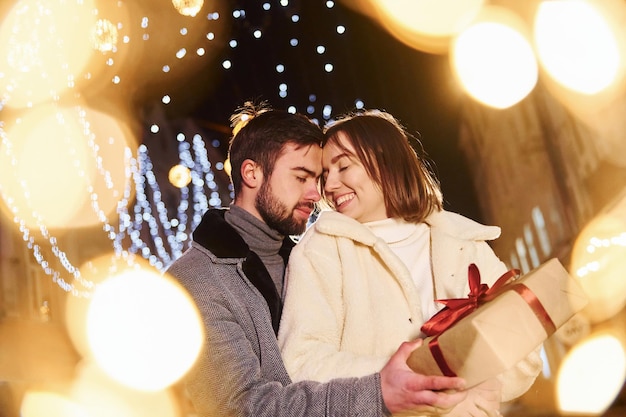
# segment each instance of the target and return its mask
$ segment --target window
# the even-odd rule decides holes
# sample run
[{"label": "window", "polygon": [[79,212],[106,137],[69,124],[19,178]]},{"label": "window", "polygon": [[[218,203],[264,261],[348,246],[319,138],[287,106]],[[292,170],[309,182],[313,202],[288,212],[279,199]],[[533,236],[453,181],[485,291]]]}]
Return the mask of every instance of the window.
[{"label": "window", "polygon": [[516,249],[520,263],[520,269],[522,273],[527,273],[530,269],[529,264],[527,258],[527,250],[525,245],[523,239],[519,238],[516,241]]},{"label": "window", "polygon": [[532,210],[532,217],[536,232],[539,239],[539,243],[544,257],[546,257],[550,255],[552,249],[551,248],[550,240],[545,226],[545,222],[544,217],[540,208],[535,206]]},{"label": "window", "polygon": [[528,250],[528,254],[530,258],[531,262],[533,268],[538,267],[540,263],[538,254],[535,246],[533,234],[531,227],[527,223],[524,227],[524,239]]}]

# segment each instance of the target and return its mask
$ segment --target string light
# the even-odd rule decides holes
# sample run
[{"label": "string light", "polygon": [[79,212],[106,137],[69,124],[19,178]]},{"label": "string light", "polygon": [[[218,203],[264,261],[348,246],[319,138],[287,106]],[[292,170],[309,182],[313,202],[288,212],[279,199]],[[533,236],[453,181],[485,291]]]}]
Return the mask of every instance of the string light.
[{"label": "string light", "polygon": [[[12,169],[16,181],[21,185],[27,206],[31,211],[30,215],[35,221],[41,236],[49,245],[51,252],[58,260],[65,271],[63,274],[52,267],[42,248],[36,241],[35,236],[27,225],[25,220],[20,215],[20,211],[13,197],[8,195],[0,182],[0,193],[13,216],[13,220],[26,243],[27,248],[31,250],[34,258],[41,267],[45,274],[50,276],[53,282],[65,291],[77,296],[87,297],[93,287],[93,283],[82,278],[78,269],[69,261],[65,252],[59,248],[57,238],[51,235],[40,214],[33,210],[28,203],[30,192],[25,182],[17,177],[18,169]],[[2,140],[2,148],[11,164],[15,168],[18,164],[18,160],[13,151],[13,144],[9,139],[4,129],[0,128],[0,136]],[[92,207],[97,210],[97,196],[91,195]],[[69,278],[62,275],[69,274]]]},{"label": "string light", "polygon": [[[126,182],[114,213],[107,215],[100,206],[98,192],[89,180],[86,186],[91,208],[99,222],[100,228],[110,242],[117,257],[131,263],[135,255],[147,259],[152,267],[163,270],[188,247],[191,233],[199,223],[204,212],[210,207],[221,207],[225,204],[214,170],[223,171],[228,170],[228,164],[221,161],[211,162],[207,145],[217,148],[222,142],[197,133],[187,136],[181,132],[177,136],[179,165],[189,170],[190,182],[179,187],[176,207],[168,207],[162,191],[164,184],[160,184],[149,151],[150,141],[146,141],[137,148],[136,154],[128,147],[124,148],[125,178]],[[24,242],[43,271],[63,290],[75,296],[89,297],[96,285],[84,277],[46,225],[42,217],[34,212],[29,214],[38,220],[36,232],[29,226],[12,198],[6,195],[0,185],[0,191]],[[120,39],[127,45],[132,38],[117,31],[122,28],[105,19],[98,19],[92,33],[93,47],[103,53],[115,53]],[[95,162],[96,174],[109,190],[114,187],[112,176],[103,164],[103,158],[90,126],[85,109],[76,107],[77,117],[88,145],[91,159]],[[245,10],[237,9],[232,11],[232,18],[244,27],[253,27],[253,29],[236,32],[236,37],[220,40],[235,48],[244,40],[261,41],[267,28],[250,22]],[[314,113],[319,110],[324,119],[329,119],[333,107],[329,104],[314,106],[318,95],[307,92],[305,96],[311,104],[304,108],[316,120]],[[192,16],[202,8],[202,1],[173,0],[173,4],[181,14]],[[13,165],[17,164],[11,141],[0,126],[0,131],[4,152]],[[139,19],[140,39],[149,42],[150,15],[146,14]],[[271,65],[276,73],[289,75],[290,62],[283,62],[278,57]],[[277,82],[277,96],[287,98],[288,84],[284,79]],[[147,132],[154,134],[167,131],[162,129],[159,122],[149,122],[146,127]],[[215,63],[229,71],[235,64],[232,56]],[[295,25],[301,24],[300,13],[286,13],[287,18]],[[172,95],[163,93],[158,101],[162,105],[172,105]],[[187,56],[187,45],[180,45],[175,54],[179,60]],[[325,54],[327,47],[317,42],[312,50],[313,54]],[[214,31],[208,31],[205,37],[206,42],[219,41]],[[206,19],[212,21],[219,19],[221,15],[215,11],[206,14]],[[301,43],[291,35],[286,41],[292,47],[298,47]],[[161,63],[162,74],[171,73],[170,65]],[[120,74],[111,77],[112,86],[121,83]],[[272,12],[270,2],[262,3],[263,12]],[[327,61],[321,71],[333,71],[333,64]],[[195,50],[198,56],[204,56],[205,47],[197,46]],[[115,64],[111,56],[105,58],[105,65],[110,67]],[[343,24],[334,27],[340,35],[346,30]],[[297,105],[285,105],[289,112],[296,113]],[[281,8],[291,8],[289,1],[280,1]],[[178,31],[186,38],[190,29],[182,28]],[[228,196],[233,199],[232,185],[228,184]],[[24,187],[22,191],[28,200],[29,190]],[[326,8],[333,8],[333,2],[326,2]],[[79,176],[82,169],[80,165],[76,167]]]}]

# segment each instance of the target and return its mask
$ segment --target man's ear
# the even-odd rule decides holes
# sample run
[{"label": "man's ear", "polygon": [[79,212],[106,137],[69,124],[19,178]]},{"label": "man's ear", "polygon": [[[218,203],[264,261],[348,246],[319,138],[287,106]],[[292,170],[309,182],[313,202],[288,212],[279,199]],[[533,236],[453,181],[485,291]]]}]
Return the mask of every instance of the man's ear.
[{"label": "man's ear", "polygon": [[251,188],[256,188],[261,184],[263,176],[260,166],[254,161],[250,159],[245,159],[241,166],[241,173],[242,181],[246,187]]}]

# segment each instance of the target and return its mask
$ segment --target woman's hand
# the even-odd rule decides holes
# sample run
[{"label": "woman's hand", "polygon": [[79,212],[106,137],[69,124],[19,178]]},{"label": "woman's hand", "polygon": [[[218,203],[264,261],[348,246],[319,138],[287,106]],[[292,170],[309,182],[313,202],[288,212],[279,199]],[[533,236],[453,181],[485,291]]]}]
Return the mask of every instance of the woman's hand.
[{"label": "woman's hand", "polygon": [[501,398],[501,392],[502,386],[500,382],[497,378],[491,378],[482,383],[471,388],[467,389],[467,397],[452,409],[449,414],[446,414],[447,417],[497,417],[501,416],[500,412]]}]

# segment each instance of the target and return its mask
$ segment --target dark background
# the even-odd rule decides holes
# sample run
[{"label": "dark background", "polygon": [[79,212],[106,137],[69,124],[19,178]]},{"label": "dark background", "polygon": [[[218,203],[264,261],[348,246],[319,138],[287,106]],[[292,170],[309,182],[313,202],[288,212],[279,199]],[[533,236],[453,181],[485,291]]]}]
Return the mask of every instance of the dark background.
[{"label": "dark background", "polygon": [[[447,55],[434,55],[417,51],[397,40],[371,19],[337,2],[329,9],[323,0],[299,0],[282,7],[278,1],[268,1],[271,10],[263,10],[263,1],[238,1],[206,4],[195,20],[214,9],[222,8],[218,21],[229,23],[229,27],[219,29],[224,34],[211,41],[213,58],[182,77],[167,92],[174,98],[165,110],[168,118],[192,118],[196,123],[224,136],[220,146],[221,153],[226,154],[229,130],[229,115],[246,100],[267,100],[274,108],[285,109],[292,104],[300,112],[318,120],[323,125],[326,121],[321,113],[325,103],[332,106],[331,118],[354,109],[356,100],[363,100],[365,109],[377,108],[393,114],[410,132],[419,136],[442,184],[446,208],[481,221],[467,162],[458,148],[458,117],[461,104],[465,98],[453,78]],[[165,91],[161,81],[146,82],[136,96],[140,107],[154,105]],[[278,96],[280,83],[288,84],[287,98]],[[232,62],[231,69],[223,69],[222,62],[225,58]],[[324,70],[324,63],[332,63],[335,69],[329,73]],[[232,10],[244,10],[245,14],[237,18],[233,17]],[[262,37],[258,39],[251,35],[256,28],[262,30]],[[282,74],[275,71],[278,63],[284,64],[286,69]],[[346,32],[340,36],[335,28],[339,25],[345,26]],[[321,44],[327,50],[319,55],[314,49]],[[158,19],[168,17],[153,14],[152,19],[158,27]],[[289,40],[298,39],[298,47],[291,46]],[[237,40],[236,48],[229,46],[229,40]],[[309,105],[314,107],[313,113],[306,113]],[[294,14],[299,17],[296,23],[291,19]],[[175,67],[171,76],[175,77]]]}]

